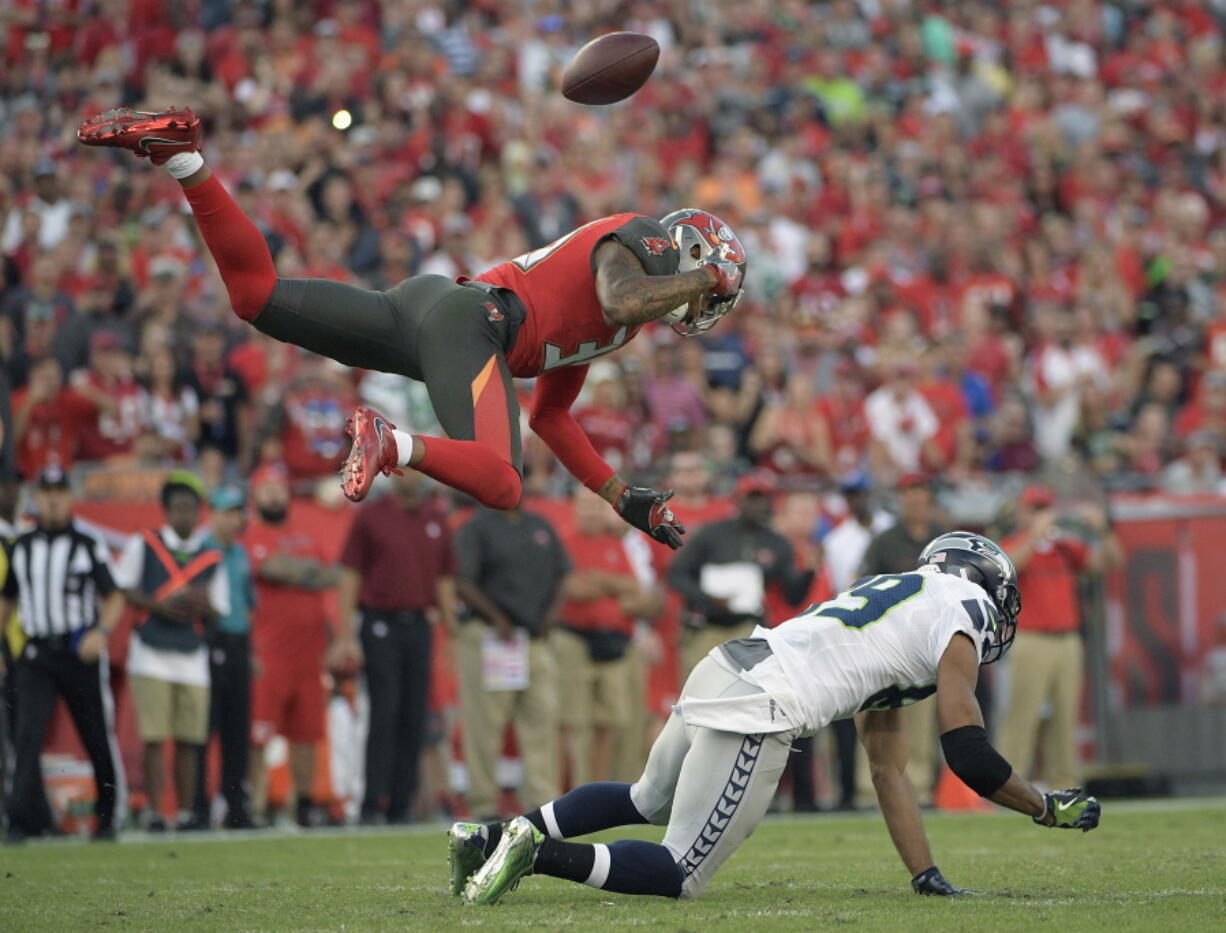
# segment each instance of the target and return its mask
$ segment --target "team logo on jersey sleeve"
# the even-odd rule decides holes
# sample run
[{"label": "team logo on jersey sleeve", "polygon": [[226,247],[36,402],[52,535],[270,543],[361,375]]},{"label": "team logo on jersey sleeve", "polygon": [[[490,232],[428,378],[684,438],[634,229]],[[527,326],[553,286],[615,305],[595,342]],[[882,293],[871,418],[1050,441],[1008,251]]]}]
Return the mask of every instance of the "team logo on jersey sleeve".
[{"label": "team logo on jersey sleeve", "polygon": [[646,252],[652,256],[663,256],[672,245],[668,239],[659,237],[641,237],[641,243]]},{"label": "team logo on jersey sleeve", "polygon": [[498,322],[504,319],[505,315],[492,302],[486,301],[481,305],[487,314],[487,320],[491,322]]}]

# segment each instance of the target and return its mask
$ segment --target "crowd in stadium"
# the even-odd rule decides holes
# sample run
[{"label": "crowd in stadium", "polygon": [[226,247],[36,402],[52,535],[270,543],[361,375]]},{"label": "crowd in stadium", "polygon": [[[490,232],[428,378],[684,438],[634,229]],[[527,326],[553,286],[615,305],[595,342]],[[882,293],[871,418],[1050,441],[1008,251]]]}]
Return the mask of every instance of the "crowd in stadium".
[{"label": "crowd in stadium", "polygon": [[[124,102],[190,102],[205,118],[223,176],[268,235],[281,274],[319,275],[388,287],[414,271],[469,274],[548,242],[586,220],[626,208],[657,215],[691,203],[720,213],[750,246],[749,303],[709,338],[680,343],[663,329],[600,369],[582,419],[602,448],[637,472],[652,471],[668,449],[706,449],[727,470],[752,461],[798,481],[834,478],[865,465],[882,481],[921,467],[954,481],[977,473],[1028,470],[1077,455],[1099,472],[1147,484],[1212,489],[1226,420],[1226,335],[1216,291],[1226,272],[1226,242],[1215,228],[1226,206],[1226,118],[1211,91],[1226,78],[1214,5],[1073,3],[591,4],[580,6],[399,3],[81,3],[10,5],[3,114],[5,296],[1,347],[14,390],[20,466],[126,457],[187,461],[213,448],[242,473],[260,459],[283,457],[297,478],[323,477],[333,469],[341,417],[353,395],[397,393],[270,345],[237,327],[171,180],[70,141],[78,117]],[[620,21],[658,37],[665,52],[655,79],[629,103],[606,112],[579,109],[552,93],[557,70],[585,35]],[[561,473],[545,454],[530,460],[530,488],[545,490]]]},{"label": "crowd in stadium", "polygon": [[[425,390],[398,378],[352,371],[271,340],[238,321],[173,179],[114,153],[77,147],[73,134],[80,119],[123,103],[148,109],[187,103],[207,121],[206,156],[269,241],[280,275],[326,277],[384,289],[417,272],[471,276],[605,214],[628,210],[659,216],[684,205],[713,210],[737,230],[749,253],[746,300],[710,334],[682,341],[662,325],[593,368],[576,415],[604,457],[629,478],[666,478],[691,454],[722,494],[748,473],[779,492],[893,490],[920,475],[957,488],[1021,474],[1093,474],[1108,488],[1226,495],[1226,233],[1226,4],[1218,2],[993,2],[697,0],[505,3],[416,0],[54,0],[11,0],[0,13],[0,253],[0,351],[7,443],[20,474],[31,479],[50,464],[90,471],[191,465],[211,489],[281,464],[299,495],[332,488],[346,445],[343,419],[358,398],[377,405],[402,426],[431,430]],[[623,106],[582,109],[556,94],[558,71],[589,36],[615,28],[648,32],[662,45],[661,63],[649,84]],[[566,497],[571,479],[525,428],[527,491]],[[813,508],[795,540],[814,540],[843,518],[837,497]]]}]

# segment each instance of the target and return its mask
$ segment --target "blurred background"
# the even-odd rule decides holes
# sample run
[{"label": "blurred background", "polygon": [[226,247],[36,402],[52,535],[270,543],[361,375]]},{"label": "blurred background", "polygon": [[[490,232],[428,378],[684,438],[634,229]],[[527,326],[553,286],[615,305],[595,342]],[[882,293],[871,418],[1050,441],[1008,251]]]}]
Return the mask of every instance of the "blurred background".
[{"label": "blurred background", "polygon": [[[746,300],[709,335],[683,341],[661,324],[592,369],[576,414],[602,454],[627,478],[679,486],[678,511],[693,529],[735,510],[728,498],[746,473],[769,487],[777,529],[829,584],[868,542],[828,543],[829,533],[854,519],[876,534],[900,519],[899,488],[925,487],[934,499],[917,524],[1023,534],[1035,507],[1049,515],[1035,539],[1075,541],[1104,560],[1070,564],[1073,631],[1085,642],[1085,687],[1076,689],[1076,751],[1086,776],[1131,792],[1201,791],[1226,785],[1226,577],[1217,571],[1226,530],[1226,2],[895,0],[732,0],[432,2],[428,0],[7,0],[0,12],[0,391],[5,462],[28,481],[50,462],[71,469],[79,514],[119,547],[128,533],[161,523],[157,492],[168,469],[190,466],[210,489],[283,463],[295,494],[294,514],[335,560],[353,514],[336,487],[346,412],[360,398],[427,434],[433,417],[423,388],[386,375],[355,372],[272,341],[238,321],[173,179],[121,153],[75,146],[79,120],[115,106],[191,105],[206,121],[206,159],[267,237],[281,275],[326,277],[384,289],[413,274],[473,275],[607,213],[703,207],[734,227],[750,253]],[[657,73],[628,103],[581,108],[556,93],[560,69],[588,38],[618,28],[650,33],[663,48]],[[654,554],[658,588],[668,596],[643,657],[643,708],[664,716],[681,679],[682,600],[667,584],[667,555]],[[571,479],[524,424],[527,504],[563,530],[572,526]],[[432,708],[447,736],[457,733],[455,674],[437,643]],[[459,765],[441,775],[419,813],[464,809]],[[321,689],[356,709],[361,682],[338,670]],[[997,727],[1013,696],[1007,669],[991,673]],[[840,797],[819,742],[817,802]],[[469,506],[429,489],[459,530]],[[57,722],[50,750],[71,760],[71,730]],[[1036,737],[1055,720],[1054,695],[1038,701]],[[122,685],[122,637],[111,657]],[[339,812],[353,796],[330,788]]]}]

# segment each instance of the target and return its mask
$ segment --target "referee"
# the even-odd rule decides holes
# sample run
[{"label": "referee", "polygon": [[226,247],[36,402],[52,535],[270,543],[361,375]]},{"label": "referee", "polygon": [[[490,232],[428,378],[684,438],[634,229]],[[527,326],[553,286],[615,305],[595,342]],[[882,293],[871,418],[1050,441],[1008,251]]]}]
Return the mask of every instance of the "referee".
[{"label": "referee", "polygon": [[39,756],[58,695],[63,697],[93,766],[96,788],[94,839],[114,840],[117,799],[123,778],[114,734],[113,711],[105,653],[108,636],[120,619],[125,601],[113,580],[105,543],[73,522],[67,475],[57,466],[48,466],[38,477],[34,498],[37,511],[36,529],[18,537],[0,598],[0,618],[6,618],[16,601],[27,642],[16,664],[17,710],[14,777],[8,808],[8,843],[55,832],[45,801]]}]

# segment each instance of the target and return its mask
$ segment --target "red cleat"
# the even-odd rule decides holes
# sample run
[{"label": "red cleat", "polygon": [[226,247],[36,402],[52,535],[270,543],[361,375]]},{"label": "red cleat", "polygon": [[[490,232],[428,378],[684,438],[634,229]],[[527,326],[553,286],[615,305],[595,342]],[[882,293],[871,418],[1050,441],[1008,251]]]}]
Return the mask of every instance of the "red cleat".
[{"label": "red cleat", "polygon": [[346,423],[346,433],[353,438],[353,446],[340,471],[342,479],[341,487],[346,497],[355,502],[362,501],[367,495],[376,476],[381,473],[385,475],[402,473],[397,467],[397,447],[392,431],[396,428],[373,409],[368,407],[357,407]]},{"label": "red cleat", "polygon": [[156,113],[139,112],[125,106],[117,109],[98,114],[80,125],[77,136],[79,142],[90,146],[124,148],[143,158],[148,157],[154,164],[161,165],[172,155],[183,152],[199,152],[201,142],[201,121],[189,108],[176,108]]}]

